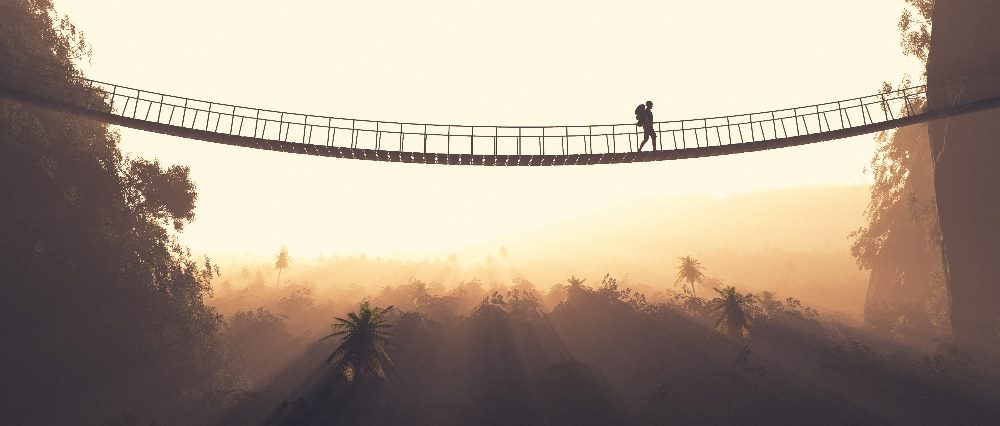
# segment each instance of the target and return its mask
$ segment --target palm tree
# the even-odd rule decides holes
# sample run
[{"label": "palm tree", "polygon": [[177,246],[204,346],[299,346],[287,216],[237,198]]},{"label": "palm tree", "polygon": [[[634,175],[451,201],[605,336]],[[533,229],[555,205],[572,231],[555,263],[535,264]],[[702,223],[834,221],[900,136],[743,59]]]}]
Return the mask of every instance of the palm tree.
[{"label": "palm tree", "polygon": [[710,312],[718,316],[718,320],[716,324],[716,330],[720,332],[726,333],[734,337],[749,337],[750,313],[753,308],[753,294],[744,295],[739,293],[734,286],[727,286],[722,289],[713,288],[721,296],[711,300],[708,304]]},{"label": "palm tree", "polygon": [[360,306],[357,312],[349,312],[346,319],[337,317],[337,322],[330,325],[334,332],[320,339],[321,340],[336,336],[343,336],[340,344],[325,361],[328,363],[337,362],[340,370],[347,381],[352,382],[358,377],[365,377],[372,374],[382,379],[386,379],[385,366],[391,367],[395,373],[393,364],[385,349],[392,346],[391,340],[392,334],[386,331],[391,325],[386,317],[393,309],[393,305],[384,309],[371,306],[370,302],[366,300]]},{"label": "palm tree", "polygon": [[[686,282],[690,285],[692,297],[696,297],[695,287],[695,283],[703,283],[705,278],[702,267],[699,261],[688,255],[688,256],[678,258],[682,262],[676,267],[677,271],[675,285],[679,283]],[[685,285],[683,287],[687,292],[687,286]]]},{"label": "palm tree", "polygon": [[587,279],[585,278],[581,279],[574,276],[576,275],[572,275],[571,277],[566,280],[569,284],[572,287],[577,288],[587,281]]},{"label": "palm tree", "polygon": [[278,275],[278,279],[276,283],[276,289],[280,283],[281,272],[285,269],[289,267],[290,258],[286,247],[283,244],[279,253],[276,258],[275,268],[279,271]]}]

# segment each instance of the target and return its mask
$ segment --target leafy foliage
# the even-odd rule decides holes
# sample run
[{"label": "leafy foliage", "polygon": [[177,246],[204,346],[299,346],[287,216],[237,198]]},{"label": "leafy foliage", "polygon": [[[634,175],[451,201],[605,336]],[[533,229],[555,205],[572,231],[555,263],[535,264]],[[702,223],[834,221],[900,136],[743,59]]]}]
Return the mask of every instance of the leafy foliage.
[{"label": "leafy foliage", "polygon": [[780,313],[784,308],[783,303],[777,299],[775,293],[772,291],[764,290],[755,295],[754,296],[756,304],[759,310],[760,316],[766,319],[773,317]]},{"label": "leafy foliage", "polygon": [[900,42],[902,50],[905,54],[914,56],[926,64],[930,47],[931,31],[931,18],[935,0],[905,0],[909,7],[902,12],[898,25],[901,35]]},{"label": "leafy foliage", "polygon": [[197,194],[193,183],[189,178],[190,169],[184,166],[174,165],[165,169],[156,161],[149,161],[141,159],[128,159],[124,167],[125,193],[126,201],[135,215],[143,217],[152,222],[159,221],[172,224],[175,230],[181,231],[186,223],[194,219],[194,207],[197,200]]},{"label": "leafy foliage", "polygon": [[314,308],[315,302],[311,288],[296,288],[288,295],[281,298],[276,304],[279,311],[287,315],[308,310]]},{"label": "leafy foliage", "polygon": [[[219,270],[207,259],[197,259],[177,240],[177,233],[193,219],[197,194],[186,167],[124,157],[118,148],[118,136],[103,124],[3,100],[0,105],[0,268],[3,272],[5,296],[0,299],[0,333],[18,344],[5,346],[3,361],[18,368],[6,372],[0,400],[21,408],[9,423],[87,424],[126,408],[144,407],[142,415],[182,423],[202,422],[206,411],[247,386],[242,374],[228,367],[231,354],[218,337],[224,318],[203,302],[211,293],[211,282]],[[28,91],[53,94],[79,104],[106,104],[103,95],[66,77],[80,74],[74,63],[88,58],[89,49],[81,33],[64,17],[59,17],[48,0],[0,0],[0,80],[6,86]],[[126,396],[114,401],[95,397],[95,404],[66,404],[82,395],[96,394],[114,388]]]},{"label": "leafy foliage", "polygon": [[[947,297],[940,290],[944,284],[933,278],[943,272],[940,242],[941,236],[933,177],[932,160],[926,125],[916,125],[876,134],[877,149],[869,167],[874,179],[870,201],[865,211],[867,223],[849,236],[855,240],[850,249],[860,268],[871,270],[865,317],[867,325],[895,337],[899,313],[906,311],[906,321],[918,321],[917,329],[932,329],[944,334],[950,327],[947,321],[941,320],[942,311],[947,318],[947,303],[931,303],[929,299]],[[901,46],[905,54],[913,56],[926,64],[931,38],[931,20],[935,0],[906,0],[907,5],[901,15],[899,23]],[[926,107],[918,101],[911,101],[901,112],[918,112]],[[912,86],[908,76],[903,78],[900,87]],[[891,84],[883,83],[882,93],[894,90]],[[920,77],[926,81],[926,72]],[[898,314],[886,316],[890,311]]]}]

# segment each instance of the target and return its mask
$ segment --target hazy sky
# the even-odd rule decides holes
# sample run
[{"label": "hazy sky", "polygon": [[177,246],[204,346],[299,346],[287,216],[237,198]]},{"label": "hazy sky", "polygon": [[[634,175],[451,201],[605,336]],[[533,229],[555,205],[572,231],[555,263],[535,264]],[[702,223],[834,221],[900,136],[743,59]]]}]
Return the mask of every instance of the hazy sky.
[{"label": "hazy sky", "polygon": [[[874,93],[883,81],[897,82],[904,73],[918,74],[917,62],[901,55],[896,24],[904,2],[860,0],[824,1],[639,1],[619,2],[512,0],[501,2],[455,1],[224,1],[56,0],[57,9],[69,16],[94,47],[94,59],[83,67],[89,77],[156,91],[216,101],[306,113],[387,120],[516,125],[609,123],[628,122],[636,104],[653,99],[656,120],[742,113],[836,100]],[[440,255],[469,244],[498,243],[512,231],[543,227],[619,203],[696,194],[716,196],[777,188],[867,183],[870,178],[861,172],[872,156],[871,136],[782,150],[714,158],[639,164],[540,168],[497,168],[392,164],[294,155],[223,146],[122,129],[123,148],[132,154],[190,166],[200,194],[194,222],[181,237],[194,250],[211,254],[273,254],[282,243],[300,258],[323,254]]]}]

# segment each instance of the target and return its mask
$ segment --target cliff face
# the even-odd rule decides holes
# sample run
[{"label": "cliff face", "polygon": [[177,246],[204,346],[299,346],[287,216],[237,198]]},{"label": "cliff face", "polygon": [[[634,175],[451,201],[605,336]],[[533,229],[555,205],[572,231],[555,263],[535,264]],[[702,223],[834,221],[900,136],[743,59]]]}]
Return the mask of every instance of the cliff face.
[{"label": "cliff face", "polygon": [[[950,297],[953,330],[957,341],[966,345],[998,348],[1000,325],[1000,110],[992,110],[932,122],[928,128],[935,167],[935,183],[943,244],[943,253]],[[1000,3],[996,0],[937,0],[933,15],[933,31],[927,72],[930,108],[1000,96]]]}]

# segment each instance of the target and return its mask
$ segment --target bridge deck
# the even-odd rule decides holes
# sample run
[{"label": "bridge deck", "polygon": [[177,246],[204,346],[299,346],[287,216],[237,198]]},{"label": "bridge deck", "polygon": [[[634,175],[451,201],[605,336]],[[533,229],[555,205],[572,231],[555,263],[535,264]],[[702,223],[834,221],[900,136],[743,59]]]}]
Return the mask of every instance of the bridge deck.
[{"label": "bridge deck", "polygon": [[104,104],[79,105],[63,100],[0,87],[0,97],[87,117],[112,124],[163,134],[229,145],[301,154],[376,161],[455,165],[509,166],[542,166],[608,164],[659,161],[733,154],[802,145],[871,133],[943,117],[1000,107],[1000,98],[930,110],[925,107],[926,86],[919,86],[852,99],[766,112],[653,123],[660,145],[655,152],[649,143],[641,153],[636,150],[643,132],[633,124],[557,126],[474,126],[376,121],[292,113],[203,101],[136,89],[80,78],[87,85],[103,94]]}]

